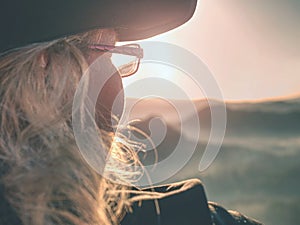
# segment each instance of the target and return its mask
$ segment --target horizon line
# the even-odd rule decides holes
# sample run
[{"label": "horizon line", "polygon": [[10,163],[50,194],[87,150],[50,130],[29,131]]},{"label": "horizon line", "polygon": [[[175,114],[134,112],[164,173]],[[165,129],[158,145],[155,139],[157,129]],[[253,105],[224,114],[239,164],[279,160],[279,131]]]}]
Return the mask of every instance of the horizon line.
[{"label": "horizon line", "polygon": [[[250,103],[248,104],[255,103],[274,102],[282,101],[295,100],[300,99],[300,94],[294,94],[290,95],[275,97],[269,97],[257,99],[239,99],[241,100],[233,99],[224,99],[224,102],[227,103],[231,104],[231,103],[235,104]],[[177,101],[186,101],[186,99],[167,98],[157,98],[153,97],[151,98],[144,98],[147,99],[155,100],[162,99],[171,99]],[[195,101],[204,101],[208,99],[206,98],[193,98],[190,100]],[[216,101],[223,101],[220,99],[212,98],[208,98],[209,100]],[[138,98],[130,97],[125,97],[128,99],[136,99]]]}]

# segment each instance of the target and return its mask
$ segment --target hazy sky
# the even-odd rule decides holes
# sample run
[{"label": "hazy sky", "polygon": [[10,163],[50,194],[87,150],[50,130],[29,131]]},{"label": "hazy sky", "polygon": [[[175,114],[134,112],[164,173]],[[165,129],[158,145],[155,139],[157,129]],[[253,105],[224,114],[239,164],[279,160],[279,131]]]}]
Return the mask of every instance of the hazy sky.
[{"label": "hazy sky", "polygon": [[[169,32],[150,39],[151,40],[169,42],[184,47],[198,56],[206,63],[213,73],[222,91],[225,98],[230,100],[259,99],[300,94],[300,1],[294,0],[200,0],[198,4],[196,12],[192,20],[181,27]],[[185,89],[189,89],[194,98],[201,97],[199,90],[195,90],[190,84],[185,84]],[[137,77],[125,79],[125,84],[136,81]],[[176,79],[167,74],[165,78]],[[179,86],[186,82],[178,81]]]}]

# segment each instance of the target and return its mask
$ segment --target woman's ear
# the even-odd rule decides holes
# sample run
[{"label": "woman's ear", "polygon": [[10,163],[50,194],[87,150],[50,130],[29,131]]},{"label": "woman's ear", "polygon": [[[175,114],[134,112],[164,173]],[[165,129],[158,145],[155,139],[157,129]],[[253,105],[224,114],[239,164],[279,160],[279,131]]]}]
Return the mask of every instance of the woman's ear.
[{"label": "woman's ear", "polygon": [[38,62],[41,68],[44,69],[47,67],[48,63],[48,57],[46,52],[44,51],[42,51],[38,57]]}]

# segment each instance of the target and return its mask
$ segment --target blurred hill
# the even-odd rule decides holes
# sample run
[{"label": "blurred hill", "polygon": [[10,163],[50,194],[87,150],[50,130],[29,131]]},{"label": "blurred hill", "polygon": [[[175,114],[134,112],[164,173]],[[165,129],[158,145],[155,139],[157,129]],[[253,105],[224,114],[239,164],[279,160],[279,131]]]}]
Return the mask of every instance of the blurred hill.
[{"label": "blurred hill", "polygon": [[[227,119],[227,132],[238,132],[253,133],[254,131],[259,131],[263,133],[272,130],[272,132],[276,132],[285,134],[287,132],[289,133],[300,132],[300,98],[283,101],[262,102],[256,103],[226,103]],[[196,115],[199,119],[201,128],[210,130],[211,110],[216,110],[220,107],[221,103],[217,101],[212,101],[211,108],[206,100],[195,100],[191,102],[176,100],[169,101],[158,99],[147,99],[136,102],[129,98],[127,101],[131,109],[130,113],[130,120],[139,119],[143,121],[149,121],[153,118],[159,118],[173,127],[178,130],[179,123],[186,122]],[[190,107],[193,103],[194,108]]]},{"label": "blurred hill", "polygon": [[[153,138],[157,153],[157,158],[151,147],[143,158],[145,164],[151,164],[156,160],[160,161],[171,154],[181,137],[185,144],[183,151],[196,144],[195,154],[183,169],[165,182],[171,182],[194,177],[200,178],[204,182],[209,200],[218,202],[228,209],[234,209],[260,220],[265,224],[280,225],[300,224],[299,216],[300,210],[300,99],[292,99],[281,101],[250,103],[226,103],[227,117],[227,123],[226,134],[220,151],[216,159],[208,169],[201,173],[197,169],[208,140],[210,129],[211,110],[218,110],[221,102],[213,101],[210,109],[206,100],[193,100],[194,109],[191,109],[191,103],[177,100],[172,102],[158,99],[147,99],[139,101],[133,108],[131,104],[130,120],[141,119],[133,124]],[[194,121],[196,116],[199,120],[201,129],[199,138],[191,138],[196,131],[196,126],[189,121]],[[149,141],[136,134],[136,139],[150,146]],[[188,129],[182,130],[180,126],[184,123],[188,125]]]}]

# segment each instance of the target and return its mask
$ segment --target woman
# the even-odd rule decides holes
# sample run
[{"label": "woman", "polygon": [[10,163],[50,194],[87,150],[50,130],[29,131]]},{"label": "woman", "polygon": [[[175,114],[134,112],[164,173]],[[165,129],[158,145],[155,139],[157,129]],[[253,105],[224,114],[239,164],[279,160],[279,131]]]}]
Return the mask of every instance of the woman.
[{"label": "woman", "polygon": [[[0,8],[2,35],[0,45],[0,94],[1,98],[0,141],[2,198],[6,201],[2,207],[1,224],[117,224],[123,215],[124,206],[129,205],[127,187],[113,183],[103,178],[97,173],[82,159],[75,141],[72,129],[72,105],[75,92],[81,77],[87,69],[103,52],[90,48],[91,44],[97,44],[113,46],[118,38],[122,41],[146,38],[171,29],[187,21],[193,14],[196,1],[177,1],[175,5],[170,1],[55,1],[22,1],[8,1]],[[98,118],[97,123],[102,134],[104,148],[110,151],[113,135],[110,128],[110,118],[104,110],[109,111],[116,97],[122,90],[121,77],[117,74],[110,78],[99,97]],[[131,152],[131,146],[122,147],[112,146],[123,151]],[[121,160],[128,160],[118,154]],[[122,107],[122,99],[119,103]]]},{"label": "woman", "polygon": [[[72,108],[75,92],[83,75],[97,58],[110,56],[104,52],[112,51],[117,40],[126,41],[146,38],[174,28],[184,23],[192,16],[196,4],[196,0],[158,0],[88,1],[84,0],[70,1],[19,1],[6,2],[0,12],[1,25],[4,29],[0,44],[0,118],[1,206],[0,224],[28,224],[32,225],[49,224],[118,224],[123,219],[125,211],[129,209],[133,201],[152,198],[161,198],[166,195],[156,193],[133,191],[128,186],[115,183],[101,176],[82,158],[74,136],[72,124]],[[138,164],[135,154],[135,145],[123,139],[122,144],[113,141],[117,135],[113,131],[111,122],[114,118],[111,114],[114,103],[118,102],[119,107],[114,114],[122,114],[123,96],[121,77],[129,75],[119,70],[110,77],[100,93],[96,108],[96,119],[103,149],[114,155],[115,159],[129,164]],[[136,176],[136,171],[120,171],[112,169],[113,177],[126,183]],[[193,181],[186,185],[178,184],[186,190],[199,182]],[[113,68],[109,58],[104,69]],[[89,86],[91,90],[95,84],[91,75]],[[130,193],[138,193],[134,198]],[[172,193],[178,193],[178,187]]]}]

